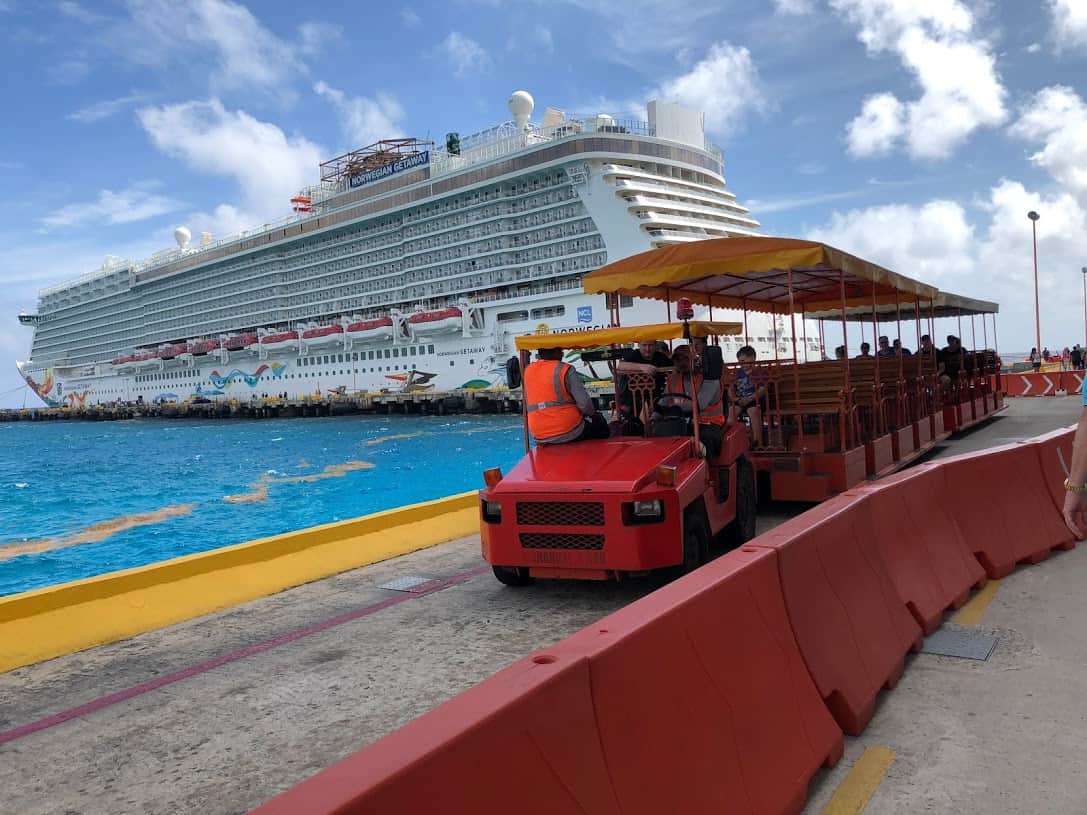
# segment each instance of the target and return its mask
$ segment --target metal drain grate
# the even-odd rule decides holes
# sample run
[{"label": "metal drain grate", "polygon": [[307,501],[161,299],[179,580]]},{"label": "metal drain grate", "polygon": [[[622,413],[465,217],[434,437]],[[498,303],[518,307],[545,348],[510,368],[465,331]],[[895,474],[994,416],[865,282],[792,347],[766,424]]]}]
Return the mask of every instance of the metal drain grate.
[{"label": "metal drain grate", "polygon": [[945,627],[925,638],[922,653],[983,661],[987,661],[997,643],[997,638],[986,634]]},{"label": "metal drain grate", "polygon": [[424,589],[436,581],[436,578],[414,575],[410,575],[394,579],[378,586],[379,589],[413,593],[417,593]]}]

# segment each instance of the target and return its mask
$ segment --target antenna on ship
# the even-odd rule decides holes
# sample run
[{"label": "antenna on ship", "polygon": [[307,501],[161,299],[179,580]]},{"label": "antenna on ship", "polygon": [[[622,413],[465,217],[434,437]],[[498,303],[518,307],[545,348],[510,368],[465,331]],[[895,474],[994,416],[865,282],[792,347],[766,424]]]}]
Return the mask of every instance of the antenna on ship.
[{"label": "antenna on ship", "polygon": [[529,92],[522,90],[517,90],[510,97],[508,103],[508,108],[512,116],[520,131],[527,130],[529,119],[534,108],[534,100]]}]

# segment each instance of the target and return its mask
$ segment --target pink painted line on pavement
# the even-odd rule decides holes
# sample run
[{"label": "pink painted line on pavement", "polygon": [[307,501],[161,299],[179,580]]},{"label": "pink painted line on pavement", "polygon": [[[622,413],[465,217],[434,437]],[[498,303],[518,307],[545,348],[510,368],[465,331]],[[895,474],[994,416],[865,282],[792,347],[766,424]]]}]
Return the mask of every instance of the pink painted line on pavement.
[{"label": "pink painted line on pavement", "polygon": [[410,593],[404,593],[374,604],[360,608],[267,641],[261,642],[117,692],[24,725],[0,733],[0,745],[12,742],[26,736],[103,709],[174,683],[205,673],[223,665],[249,657],[349,622],[359,619],[404,602],[433,593],[447,587],[465,582],[490,570],[489,565],[473,569],[417,587]]}]

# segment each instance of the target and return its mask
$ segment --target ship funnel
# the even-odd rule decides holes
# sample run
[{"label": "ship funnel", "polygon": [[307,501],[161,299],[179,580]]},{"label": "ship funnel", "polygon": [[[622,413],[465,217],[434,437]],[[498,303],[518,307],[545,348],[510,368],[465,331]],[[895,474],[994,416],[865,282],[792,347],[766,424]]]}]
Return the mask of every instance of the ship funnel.
[{"label": "ship funnel", "polygon": [[525,130],[534,107],[534,99],[527,91],[519,90],[513,93],[509,99],[508,106],[510,112],[515,122],[521,130]]}]

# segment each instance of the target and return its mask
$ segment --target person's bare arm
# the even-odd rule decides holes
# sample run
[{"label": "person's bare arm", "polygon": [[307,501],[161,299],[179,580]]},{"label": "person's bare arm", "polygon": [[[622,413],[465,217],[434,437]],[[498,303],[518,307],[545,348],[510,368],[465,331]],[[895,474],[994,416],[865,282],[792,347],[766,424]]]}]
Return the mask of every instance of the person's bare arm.
[{"label": "person's bare arm", "polygon": [[642,373],[652,375],[657,374],[657,368],[651,364],[645,363],[637,363],[621,360],[616,363],[615,369],[619,374]]},{"label": "person's bare arm", "polygon": [[[1069,486],[1077,487],[1087,484],[1087,406],[1085,406],[1080,416],[1074,439],[1072,459],[1068,479]],[[1087,537],[1087,492],[1066,491],[1063,509],[1063,517],[1068,527],[1081,540]]]}]

